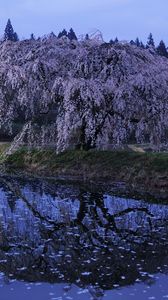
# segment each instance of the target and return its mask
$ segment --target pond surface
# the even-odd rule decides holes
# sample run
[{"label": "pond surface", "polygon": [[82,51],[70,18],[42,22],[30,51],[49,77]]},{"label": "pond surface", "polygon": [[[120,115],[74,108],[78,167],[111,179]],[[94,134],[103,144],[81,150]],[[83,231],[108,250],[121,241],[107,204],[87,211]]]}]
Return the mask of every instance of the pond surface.
[{"label": "pond surface", "polygon": [[13,178],[1,178],[0,183],[0,300],[53,300],[72,299],[77,300],[102,299],[106,300],[133,299],[140,300],[151,299],[168,299],[168,205],[162,205],[156,203],[118,197],[105,192],[83,188],[75,184],[66,184],[55,182],[24,180]]}]

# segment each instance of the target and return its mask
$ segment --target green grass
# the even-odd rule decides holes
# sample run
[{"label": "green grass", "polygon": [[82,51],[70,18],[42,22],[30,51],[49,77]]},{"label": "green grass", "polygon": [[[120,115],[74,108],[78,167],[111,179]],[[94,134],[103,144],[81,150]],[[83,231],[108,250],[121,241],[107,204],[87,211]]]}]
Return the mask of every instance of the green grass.
[{"label": "green grass", "polygon": [[120,181],[125,182],[128,187],[134,190],[141,190],[146,193],[146,192],[153,193],[154,190],[157,193],[167,195],[168,193],[168,153],[156,153],[148,152],[144,153],[129,151],[98,151],[94,150],[86,151],[68,151],[58,154],[52,150],[37,150],[39,149],[29,150],[26,148],[22,148],[11,155],[6,157],[4,161],[5,169],[11,173],[26,173],[30,175],[53,177],[64,177],[68,179],[76,179],[95,182],[107,183],[109,184]]},{"label": "green grass", "polygon": [[3,160],[2,160],[6,170],[12,174],[25,174],[52,177],[63,177],[68,179],[83,180],[90,182],[102,183],[109,184],[120,181],[125,182],[127,187],[132,190],[144,193],[153,194],[153,191],[157,195],[168,195],[168,153],[137,152],[131,151],[100,151],[96,150],[84,151],[78,151],[76,150],[68,151],[58,154],[53,150],[40,150],[36,149],[30,150],[26,148],[22,148],[11,155],[4,158],[3,153],[7,146],[3,145],[0,151]]},{"label": "green grass", "polygon": [[124,151],[66,151],[57,155],[53,150],[39,150],[35,149],[30,151],[25,148],[23,148],[13,154],[6,159],[6,163],[10,166],[17,168],[33,167],[38,169],[39,168],[46,168],[50,171],[60,171],[64,169],[79,172],[86,170],[94,173],[101,172],[102,175],[109,172],[122,172],[127,170],[131,170],[137,172],[143,169],[147,172],[156,172],[163,173],[168,171],[168,153],[143,153]]},{"label": "green grass", "polygon": [[10,143],[4,143],[0,142],[0,163],[3,162],[4,158],[4,154],[7,149],[10,145]]}]

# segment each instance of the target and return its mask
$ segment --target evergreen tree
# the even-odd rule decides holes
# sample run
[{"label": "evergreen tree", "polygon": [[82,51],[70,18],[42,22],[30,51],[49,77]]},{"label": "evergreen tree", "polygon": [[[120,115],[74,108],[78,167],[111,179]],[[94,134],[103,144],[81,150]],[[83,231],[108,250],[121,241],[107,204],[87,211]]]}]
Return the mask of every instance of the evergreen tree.
[{"label": "evergreen tree", "polygon": [[117,36],[114,41],[114,43],[118,43],[119,42]]},{"label": "evergreen tree", "polygon": [[15,42],[19,41],[18,34],[15,32],[14,31],[13,40]]},{"label": "evergreen tree", "polygon": [[77,37],[73,29],[71,28],[69,32],[68,33],[68,38],[72,41],[73,40],[77,40]]},{"label": "evergreen tree", "polygon": [[67,32],[64,28],[58,35],[58,38],[62,38],[60,37],[66,36],[67,38],[68,34]]},{"label": "evergreen tree", "polygon": [[138,47],[140,47],[140,42],[138,36],[135,41],[135,45]]},{"label": "evergreen tree", "polygon": [[135,45],[135,41],[131,40],[130,43],[131,45]]},{"label": "evergreen tree", "polygon": [[14,31],[13,27],[11,23],[10,19],[8,19],[7,24],[5,30],[4,36],[4,40],[14,41],[15,42],[19,40],[18,37],[17,33],[15,32]]},{"label": "evergreen tree", "polygon": [[35,37],[33,33],[30,35],[30,40],[35,40]]},{"label": "evergreen tree", "polygon": [[145,47],[142,41],[140,43],[140,47],[143,49],[145,49]]},{"label": "evergreen tree", "polygon": [[164,40],[161,40],[157,48],[157,53],[162,56],[168,57],[168,53],[164,42],[162,41]]},{"label": "evergreen tree", "polygon": [[89,34],[86,34],[85,36],[85,40],[89,40]]},{"label": "evergreen tree", "polygon": [[153,47],[155,47],[154,39],[153,38],[152,33],[150,33],[148,38],[146,48]]},{"label": "evergreen tree", "polygon": [[114,42],[111,38],[109,42],[112,46],[114,43]]},{"label": "evergreen tree", "polygon": [[54,32],[52,31],[49,35],[50,38],[55,38],[56,36]]},{"label": "evergreen tree", "polygon": [[140,39],[138,38],[137,37],[135,41],[131,40],[130,43],[132,45],[136,45],[136,46],[141,48],[144,49],[145,49],[145,47],[142,41],[138,40]]}]

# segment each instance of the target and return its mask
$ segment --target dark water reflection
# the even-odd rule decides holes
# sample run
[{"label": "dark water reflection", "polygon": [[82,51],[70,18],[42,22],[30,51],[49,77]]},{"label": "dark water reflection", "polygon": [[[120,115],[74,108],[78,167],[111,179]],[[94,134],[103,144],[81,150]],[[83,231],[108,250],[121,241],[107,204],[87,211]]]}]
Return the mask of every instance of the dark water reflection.
[{"label": "dark water reflection", "polygon": [[39,299],[43,300],[80,299],[127,299],[135,298],[140,299],[164,299],[168,298],[168,213],[168,206],[116,197],[97,191],[90,191],[77,186],[52,182],[36,181],[37,182],[12,179],[1,179],[0,184],[0,300]]}]

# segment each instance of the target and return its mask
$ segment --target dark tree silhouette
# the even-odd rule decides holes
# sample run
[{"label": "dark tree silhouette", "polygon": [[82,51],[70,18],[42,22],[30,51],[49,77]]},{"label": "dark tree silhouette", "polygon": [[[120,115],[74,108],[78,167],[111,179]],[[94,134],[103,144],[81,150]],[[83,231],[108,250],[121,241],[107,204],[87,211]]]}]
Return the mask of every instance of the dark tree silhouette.
[{"label": "dark tree silhouette", "polygon": [[52,38],[55,38],[56,36],[54,32],[53,31],[48,35]]},{"label": "dark tree silhouette", "polygon": [[73,29],[71,28],[68,33],[68,38],[71,40],[77,40],[77,37]]},{"label": "dark tree silhouette", "polygon": [[18,37],[17,33],[15,32],[14,31],[13,27],[11,23],[10,19],[8,19],[7,24],[5,30],[4,36],[4,40],[7,40],[15,42],[19,40]]},{"label": "dark tree silhouette", "polygon": [[131,40],[130,43],[132,45],[136,45],[136,46],[141,48],[144,49],[145,49],[145,47],[142,41],[138,40],[140,39],[138,38],[137,37],[135,41]]},{"label": "dark tree silhouette", "polygon": [[85,40],[89,40],[89,34],[86,34],[85,36]]},{"label": "dark tree silhouette", "polygon": [[143,49],[145,49],[145,47],[142,41],[140,43],[140,47]]},{"label": "dark tree silhouette", "polygon": [[14,33],[13,37],[13,41],[16,41],[14,42],[19,41],[19,38],[17,33],[15,31]]},{"label": "dark tree silhouette", "polygon": [[135,45],[138,47],[140,47],[140,42],[138,36],[135,41]]},{"label": "dark tree silhouette", "polygon": [[135,41],[131,40],[130,43],[131,45],[135,45]]},{"label": "dark tree silhouette", "polygon": [[114,43],[113,38],[112,40],[111,38],[109,42],[112,46]]},{"label": "dark tree silhouette", "polygon": [[30,40],[35,40],[35,37],[33,33],[30,35]]},{"label": "dark tree silhouette", "polygon": [[161,40],[157,48],[157,53],[162,56],[168,57],[168,53],[164,42],[162,41],[164,40]]},{"label": "dark tree silhouette", "polygon": [[114,43],[118,43],[119,42],[117,36],[114,41]]},{"label": "dark tree silhouette", "polygon": [[67,29],[64,29],[58,34],[58,38],[60,38],[64,36],[66,36],[67,38],[68,34],[66,30]]},{"label": "dark tree silhouette", "polygon": [[146,47],[148,48],[151,47],[155,47],[155,45],[152,33],[150,33],[148,38]]}]

